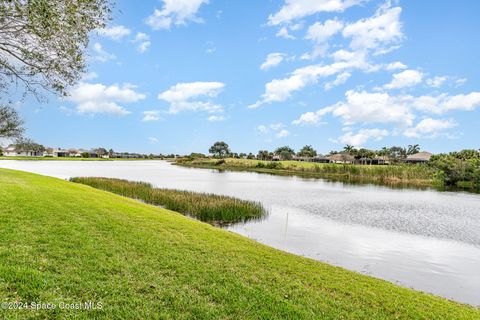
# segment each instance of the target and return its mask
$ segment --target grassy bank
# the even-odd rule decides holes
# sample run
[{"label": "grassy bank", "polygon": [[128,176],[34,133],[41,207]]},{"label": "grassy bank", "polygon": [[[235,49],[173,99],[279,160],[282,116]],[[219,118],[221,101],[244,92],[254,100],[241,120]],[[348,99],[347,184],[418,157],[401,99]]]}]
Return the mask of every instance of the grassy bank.
[{"label": "grassy bank", "polygon": [[144,201],[145,203],[162,206],[167,209],[179,212],[186,215],[194,217],[202,221],[214,224],[227,224],[261,218],[266,212],[261,204],[255,202],[247,201],[225,196],[168,189],[153,188],[152,184],[140,182],[134,182],[118,179],[90,177],[78,177],[70,179],[73,182],[80,183],[117,194]]},{"label": "grassy bank", "polygon": [[161,159],[138,158],[94,158],[72,157],[42,157],[22,156],[0,156],[0,160],[17,160],[40,161],[127,161],[150,160],[159,160]]},{"label": "grassy bank", "polygon": [[102,310],[0,310],[0,319],[176,319],[445,319],[479,319],[480,310],[394,285],[390,283],[273,249],[227,231],[187,218],[180,214],[86,186],[57,179],[16,171],[0,169],[0,295],[2,302],[14,302],[75,303],[89,301],[102,304]]},{"label": "grassy bank", "polygon": [[242,170],[278,174],[325,178],[335,180],[357,182],[364,182],[386,184],[397,184],[415,186],[430,186],[435,185],[435,171],[424,165],[390,165],[386,166],[376,165],[356,165],[326,164],[296,161],[265,161],[242,159],[232,159],[203,159],[187,160],[183,159],[176,162],[178,165],[201,168],[209,168],[233,170]]}]

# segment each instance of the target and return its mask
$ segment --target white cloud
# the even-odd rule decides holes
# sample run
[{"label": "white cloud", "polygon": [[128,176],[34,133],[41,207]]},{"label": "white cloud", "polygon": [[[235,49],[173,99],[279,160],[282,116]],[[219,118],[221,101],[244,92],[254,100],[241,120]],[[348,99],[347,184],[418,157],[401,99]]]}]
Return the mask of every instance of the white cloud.
[{"label": "white cloud", "polygon": [[277,66],[285,59],[286,55],[286,54],[276,52],[278,53],[269,53],[265,60],[260,67],[261,70],[265,70],[264,71]]},{"label": "white cloud", "polygon": [[143,117],[142,121],[145,122],[157,121],[161,119],[160,114],[161,112],[158,110],[151,110],[147,111],[144,111],[143,113],[144,117]]},{"label": "white cloud", "polygon": [[323,123],[322,121],[322,117],[327,114],[333,111],[333,107],[328,107],[319,110],[315,112],[307,112],[301,115],[299,119],[293,121],[292,124],[299,125],[318,125]]},{"label": "white cloud", "polygon": [[256,127],[256,131],[257,131],[262,134],[267,134],[269,132],[269,128],[268,130],[267,126],[263,125],[260,125]]},{"label": "white cloud", "polygon": [[375,50],[375,54],[382,54],[387,52],[391,49],[403,39],[402,26],[400,19],[401,8],[399,7],[390,8],[388,4],[378,9],[374,16],[362,19],[345,27],[343,31],[343,36],[347,38],[352,38],[350,45],[351,48],[355,50],[361,50],[370,49]]},{"label": "white cloud", "polygon": [[77,104],[76,109],[79,113],[95,114],[96,113],[107,113],[117,115],[125,115],[131,113],[117,103],[133,103],[145,99],[145,95],[134,91],[135,87],[129,84],[125,84],[122,86],[115,85],[107,86],[100,83],[93,84],[81,82],[71,90],[67,100],[71,101]]},{"label": "white cloud", "polygon": [[435,76],[434,78],[430,78],[426,80],[426,84],[431,87],[434,88],[440,88],[448,79],[448,77],[444,76]]},{"label": "white cloud", "polygon": [[410,69],[393,75],[392,80],[392,81],[384,86],[385,88],[390,89],[398,89],[407,87],[411,87],[417,85],[421,83],[424,76],[422,72],[416,70],[412,70]]},{"label": "white cloud", "polygon": [[385,68],[387,71],[391,71],[404,69],[408,68],[406,67],[408,66],[399,61],[395,61],[397,62],[393,62],[386,65]]},{"label": "white cloud", "polygon": [[148,139],[150,143],[154,144],[158,142],[158,139],[154,137],[149,137]]},{"label": "white cloud", "polygon": [[256,108],[266,103],[277,102],[284,101],[291,96],[292,92],[300,90],[309,84],[316,83],[319,77],[324,77],[332,75],[346,68],[347,64],[343,62],[324,66],[322,65],[312,65],[295,70],[290,77],[282,79],[275,79],[265,85],[265,92],[262,96],[262,98],[252,105],[248,108]]},{"label": "white cloud", "polygon": [[171,87],[170,89],[159,94],[158,98],[167,102],[170,103],[169,113],[174,114],[184,111],[206,111],[211,113],[223,111],[223,106],[215,104],[210,100],[218,95],[224,88],[225,84],[220,82],[193,82],[191,83],[179,83]]},{"label": "white cloud", "polygon": [[116,56],[104,50],[102,46],[99,42],[95,42],[93,46],[93,51],[97,54],[92,58],[97,61],[104,62],[111,60],[116,59]]},{"label": "white cloud", "polygon": [[374,128],[376,129],[362,129],[355,133],[351,131],[346,132],[346,133],[338,138],[338,141],[343,144],[347,144],[352,145],[356,147],[362,146],[364,144],[369,140],[373,138],[378,141],[385,137],[389,135],[389,131],[385,130]]},{"label": "white cloud", "polygon": [[135,37],[135,38],[132,42],[132,43],[137,44],[137,49],[140,53],[144,53],[148,48],[151,45],[150,36],[144,33],[140,32],[138,32]]},{"label": "white cloud", "polygon": [[284,129],[285,125],[282,123],[273,123],[269,125],[261,125],[257,126],[255,130],[260,133],[263,134],[267,134],[271,132],[275,133],[275,136],[278,138],[285,137],[289,135],[290,134],[288,130]]},{"label": "white cloud", "polygon": [[173,25],[179,26],[188,24],[186,22],[194,22],[199,23],[204,21],[202,19],[197,17],[196,15],[202,4],[208,4],[210,0],[163,0],[163,6],[161,10],[155,9],[153,14],[146,19],[146,23],[155,30],[164,29],[169,29]]},{"label": "white cloud", "polygon": [[364,2],[363,0],[285,0],[285,2],[281,9],[276,13],[269,16],[268,21],[269,25],[276,25],[284,23],[288,23],[293,20],[298,19],[321,12],[341,12],[354,5]]},{"label": "white cloud", "polygon": [[212,115],[208,117],[207,120],[211,122],[220,122],[225,120],[225,117],[220,115]]},{"label": "white cloud", "polygon": [[404,135],[407,137],[413,138],[428,137],[432,138],[438,136],[446,130],[453,128],[458,125],[452,120],[445,120],[437,119],[427,118],[420,121],[415,127],[409,128],[404,131]]},{"label": "white cloud", "polygon": [[84,74],[83,74],[81,78],[82,81],[86,81],[96,79],[94,78],[98,78],[98,74],[94,72],[88,72]]},{"label": "white cloud", "polygon": [[276,34],[277,37],[279,37],[287,39],[295,39],[295,37],[290,34],[288,28],[285,26],[281,28],[280,29]]},{"label": "white cloud", "polygon": [[276,136],[278,138],[282,138],[286,137],[290,135],[290,132],[288,130],[282,129],[284,130],[279,131]]},{"label": "white cloud", "polygon": [[335,19],[333,20],[327,20],[324,24],[317,22],[309,27],[307,33],[306,38],[314,41],[317,43],[324,43],[328,41],[332,36],[341,31],[344,25],[342,22]]},{"label": "white cloud", "polygon": [[276,131],[281,129],[284,128],[284,127],[283,123],[273,123],[275,124],[270,124],[269,128],[270,126],[270,130],[271,129]]},{"label": "white cloud", "polygon": [[324,86],[325,90],[327,90],[327,91],[335,87],[345,83],[351,76],[351,73],[347,72],[343,72],[336,77],[336,79],[330,82],[327,82]]},{"label": "white cloud", "polygon": [[383,124],[388,123],[392,123],[401,126],[408,126],[412,125],[415,116],[409,107],[409,102],[405,99],[401,97],[390,96],[386,93],[369,93],[364,91],[360,92],[350,90],[345,93],[346,101],[339,102],[331,106],[321,109],[314,113],[305,113],[298,119],[293,122],[294,124],[313,125],[318,124],[321,120],[322,115],[329,113],[336,117],[340,117],[345,125],[350,125],[360,123],[364,124],[379,123]]},{"label": "white cloud", "polygon": [[100,36],[107,37],[113,40],[119,40],[131,34],[131,30],[121,25],[116,25],[118,26],[114,26],[101,29],[98,29],[98,33]]}]

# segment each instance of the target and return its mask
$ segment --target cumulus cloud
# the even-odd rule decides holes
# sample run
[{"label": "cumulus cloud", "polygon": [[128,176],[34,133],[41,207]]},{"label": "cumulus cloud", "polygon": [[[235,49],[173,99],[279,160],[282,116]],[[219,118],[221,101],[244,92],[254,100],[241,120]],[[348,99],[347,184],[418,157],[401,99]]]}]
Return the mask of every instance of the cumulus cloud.
[{"label": "cumulus cloud", "polygon": [[292,124],[297,125],[316,125],[323,124],[322,117],[327,114],[333,111],[334,107],[327,107],[314,112],[307,112],[301,115],[299,119],[293,121]]},{"label": "cumulus cloud", "polygon": [[393,75],[392,80],[392,81],[384,86],[385,88],[390,89],[398,89],[402,88],[415,86],[421,83],[424,75],[422,72],[415,70],[406,70],[404,71]]},{"label": "cumulus cloud", "polygon": [[267,55],[266,59],[262,64],[260,67],[261,70],[267,70],[277,66],[285,59],[286,55],[286,54],[276,52],[278,53],[271,53]]},{"label": "cumulus cloud", "polygon": [[137,45],[137,49],[140,53],[144,53],[149,47],[151,45],[150,36],[144,33],[140,32],[138,32],[132,42],[133,43]]},{"label": "cumulus cloud", "polygon": [[107,86],[100,83],[87,83],[81,82],[71,90],[67,100],[71,101],[77,104],[76,108],[77,112],[89,114],[104,113],[118,115],[125,115],[131,113],[124,108],[117,103],[133,103],[145,99],[145,95],[135,91],[135,86],[129,84],[125,84],[121,86],[115,85]]},{"label": "cumulus cloud", "polygon": [[144,115],[142,121],[145,122],[157,121],[161,119],[160,114],[161,112],[158,110],[150,110],[148,111],[144,111],[143,114]]},{"label": "cumulus cloud", "polygon": [[101,36],[109,38],[113,40],[117,40],[117,41],[131,34],[131,30],[121,25],[116,25],[118,26],[113,26],[101,29],[98,29],[98,34]]},{"label": "cumulus cloud", "polygon": [[299,19],[321,12],[341,12],[354,5],[364,2],[364,0],[314,0],[316,1],[308,0],[285,0],[284,4],[278,12],[269,16],[268,21],[269,25],[275,25],[292,22],[292,20]]},{"label": "cumulus cloud", "polygon": [[447,120],[427,118],[420,121],[415,127],[409,128],[404,131],[404,135],[407,137],[414,138],[428,137],[432,138],[444,133],[444,131],[452,128],[457,126],[456,122],[452,120]]},{"label": "cumulus cloud", "polygon": [[301,89],[310,84],[316,83],[320,77],[327,77],[338,73],[350,67],[354,67],[353,62],[337,62],[329,65],[312,65],[295,70],[289,77],[282,79],[275,79],[265,85],[265,92],[257,102],[249,106],[249,108],[256,108],[266,103],[276,102],[280,102],[284,101],[290,97],[292,93]]},{"label": "cumulus cloud", "polygon": [[331,106],[321,109],[314,113],[306,113],[300,116],[300,118],[294,121],[294,124],[313,125],[317,124],[321,121],[321,117],[330,112],[333,116],[341,118],[345,125],[350,125],[360,123],[364,124],[379,123],[391,123],[403,126],[410,126],[413,122],[415,116],[409,107],[409,105],[404,99],[393,97],[385,93],[369,93],[365,91],[358,92],[351,89],[345,93],[346,99]]},{"label": "cumulus cloud", "polygon": [[373,50],[375,54],[382,54],[387,52],[394,48],[403,38],[402,25],[400,21],[400,16],[402,9],[399,7],[394,7],[392,8],[388,5],[384,5],[378,9],[374,16],[362,19],[347,25],[343,30],[343,36],[351,39],[350,47],[354,50],[364,50],[368,49]]},{"label": "cumulus cloud", "polygon": [[154,137],[148,137],[149,142],[153,144],[157,143],[158,141],[158,139]]},{"label": "cumulus cloud", "polygon": [[221,115],[212,115],[208,117],[207,120],[211,122],[220,122],[225,120],[225,117]]},{"label": "cumulus cloud", "polygon": [[277,37],[279,37],[287,39],[291,39],[291,40],[295,39],[295,37],[289,33],[289,31],[288,27],[284,26],[285,27],[280,28],[278,32],[276,34]]},{"label": "cumulus cloud", "polygon": [[331,37],[343,29],[344,23],[335,19],[333,20],[328,20],[323,23],[317,22],[310,26],[307,32],[306,38],[316,42],[317,43],[324,43],[328,41]]},{"label": "cumulus cloud", "polygon": [[116,59],[116,56],[106,51],[99,42],[95,42],[93,46],[93,50],[95,54],[93,57],[93,61],[94,60],[102,62],[106,62],[110,60]]},{"label": "cumulus cloud", "polygon": [[203,20],[195,15],[203,4],[208,4],[210,0],[163,0],[163,6],[161,10],[155,9],[152,15],[151,15],[146,19],[146,23],[155,30],[164,29],[170,29],[172,25],[178,26],[185,25],[189,22],[201,23]]},{"label": "cumulus cloud", "polygon": [[356,133],[349,131],[344,134],[338,138],[338,141],[343,144],[354,145],[352,146],[358,147],[364,145],[369,139],[374,139],[378,141],[385,137],[389,135],[388,131],[383,129],[379,129],[375,128],[376,129],[361,129]]},{"label": "cumulus cloud", "polygon": [[435,76],[434,78],[430,78],[426,80],[426,84],[430,87],[435,88],[440,88],[448,79],[448,77],[444,76]]},{"label": "cumulus cloud", "polygon": [[282,123],[273,123],[269,125],[260,125],[255,128],[255,130],[261,134],[269,134],[271,131],[277,138],[281,138],[286,137],[290,135],[289,131],[285,129],[285,125]]},{"label": "cumulus cloud", "polygon": [[277,138],[282,138],[286,137],[290,135],[290,132],[288,130],[284,129],[280,130],[276,135]]},{"label": "cumulus cloud", "polygon": [[336,77],[336,79],[330,82],[327,82],[324,86],[325,90],[327,90],[327,91],[335,87],[345,83],[351,76],[351,73],[347,72],[343,72]]},{"label": "cumulus cloud", "polygon": [[389,71],[393,71],[397,70],[406,69],[407,67],[408,66],[399,61],[397,61],[395,62],[390,63],[385,66],[385,70]]},{"label": "cumulus cloud", "polygon": [[184,111],[205,111],[210,113],[221,112],[223,111],[223,107],[212,102],[211,99],[217,96],[221,92],[225,86],[225,84],[220,82],[193,82],[189,83],[178,83],[167,90],[159,94],[158,98],[167,102],[170,104],[169,113],[174,114]]}]

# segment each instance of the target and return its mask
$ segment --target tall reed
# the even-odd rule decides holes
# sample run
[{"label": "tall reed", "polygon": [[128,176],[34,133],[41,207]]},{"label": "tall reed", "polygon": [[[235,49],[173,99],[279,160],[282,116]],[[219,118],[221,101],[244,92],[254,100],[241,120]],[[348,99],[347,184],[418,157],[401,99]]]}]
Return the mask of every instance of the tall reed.
[{"label": "tall reed", "polygon": [[228,224],[262,218],[267,212],[260,203],[242,200],[235,198],[226,196],[169,189],[154,188],[151,184],[143,182],[133,182],[128,180],[96,177],[77,177],[69,179],[70,181],[87,185],[99,189],[107,191],[124,196],[140,200],[153,205],[158,205],[170,210],[178,212],[212,224]]}]

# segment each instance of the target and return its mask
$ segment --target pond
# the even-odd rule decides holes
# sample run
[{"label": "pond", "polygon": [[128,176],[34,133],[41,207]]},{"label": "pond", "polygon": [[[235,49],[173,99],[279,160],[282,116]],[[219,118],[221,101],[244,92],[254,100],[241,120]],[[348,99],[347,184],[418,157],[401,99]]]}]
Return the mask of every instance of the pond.
[{"label": "pond", "polygon": [[65,179],[75,176],[102,176],[149,182],[159,187],[197,191],[234,196],[242,199],[260,201],[269,211],[269,215],[263,220],[229,226],[228,229],[270,246],[299,255],[322,261],[393,282],[408,287],[442,296],[450,299],[480,306],[480,195],[456,192],[440,192],[433,190],[395,189],[370,185],[354,185],[317,179],[309,179],[244,172],[234,172],[178,167],[164,161],[19,161],[2,160],[0,167],[28,171]]}]

